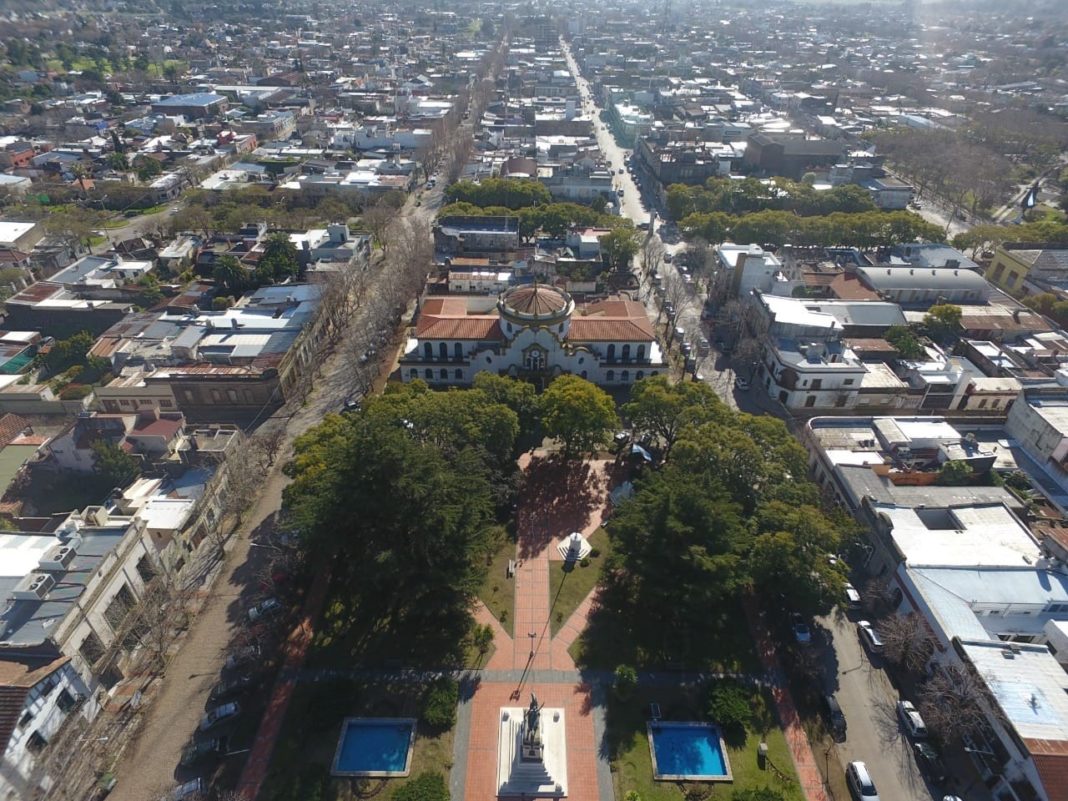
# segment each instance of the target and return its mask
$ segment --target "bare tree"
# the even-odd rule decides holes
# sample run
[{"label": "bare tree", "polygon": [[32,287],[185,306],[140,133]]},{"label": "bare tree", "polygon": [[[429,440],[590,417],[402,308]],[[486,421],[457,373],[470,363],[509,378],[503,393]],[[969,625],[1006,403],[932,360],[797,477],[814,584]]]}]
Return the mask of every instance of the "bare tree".
[{"label": "bare tree", "polygon": [[751,376],[760,360],[762,351],[762,346],[759,340],[751,336],[744,335],[737,343],[732,354],[732,363],[736,371],[743,369],[747,370]]},{"label": "bare tree", "polygon": [[877,628],[884,645],[884,652],[887,659],[913,673],[921,673],[934,652],[935,644],[924,620],[917,613],[911,612],[904,615],[894,614],[879,622]]},{"label": "bare tree", "polygon": [[[663,282],[664,298],[665,302],[670,302],[675,306],[676,319],[693,306],[694,299],[693,293],[682,278],[673,273],[666,275]],[[670,326],[668,337],[668,346],[672,344],[675,335],[674,326]]]},{"label": "bare tree", "polygon": [[664,259],[665,249],[663,242],[658,236],[647,236],[642,243],[640,253],[640,262],[643,275],[647,277],[658,271]]},{"label": "bare tree", "polygon": [[277,458],[286,444],[286,431],[283,426],[269,424],[270,428],[265,427],[257,432],[252,439],[254,440],[253,446],[261,449],[266,460],[267,468],[273,467]]},{"label": "bare tree", "polygon": [[397,216],[397,210],[392,204],[386,203],[382,197],[364,207],[360,218],[363,225],[370,233],[375,244],[381,247],[384,252],[390,243],[390,239],[385,234]]},{"label": "bare tree", "polygon": [[984,683],[970,666],[953,664],[948,666],[940,666],[935,675],[922,685],[919,692],[919,709],[928,727],[946,742],[953,742],[966,737],[973,737],[988,728],[988,709],[992,712],[998,707],[988,703],[988,691]]}]

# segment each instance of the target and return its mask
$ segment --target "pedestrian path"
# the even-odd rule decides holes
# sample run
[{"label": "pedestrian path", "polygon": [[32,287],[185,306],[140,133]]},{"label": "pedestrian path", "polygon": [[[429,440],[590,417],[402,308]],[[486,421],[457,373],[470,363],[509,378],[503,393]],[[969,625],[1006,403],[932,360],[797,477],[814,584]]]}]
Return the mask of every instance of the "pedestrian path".
[{"label": "pedestrian path", "polygon": [[297,677],[313,639],[315,623],[319,618],[328,592],[331,570],[327,567],[314,573],[316,578],[305,600],[300,620],[290,633],[285,644],[283,663],[239,781],[236,796],[243,801],[255,801],[269,772],[271,757],[283,724],[289,704],[298,682]]},{"label": "pedestrian path", "polygon": [[822,775],[819,770],[806,733],[786,682],[785,674],[777,655],[763,614],[750,596],[743,603],[758,655],[771,683],[771,692],[783,730],[799,779],[800,785],[808,801],[829,801]]}]

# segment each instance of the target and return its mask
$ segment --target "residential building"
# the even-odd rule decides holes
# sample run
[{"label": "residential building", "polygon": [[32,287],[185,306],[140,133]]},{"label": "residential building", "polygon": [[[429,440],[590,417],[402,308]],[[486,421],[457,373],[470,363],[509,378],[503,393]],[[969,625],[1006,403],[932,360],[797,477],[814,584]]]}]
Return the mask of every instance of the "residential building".
[{"label": "residential building", "polygon": [[799,179],[807,171],[834,166],[841,158],[845,149],[841,143],[832,140],[807,138],[802,134],[787,134],[753,133],[748,138],[744,158],[744,163],[765,174]]},{"label": "residential building", "polygon": [[1017,296],[1040,293],[1045,291],[1068,292],[1068,248],[1061,246],[1026,243],[1005,243],[997,248],[985,275],[990,282]]},{"label": "residential building", "polygon": [[513,251],[520,246],[519,217],[454,216],[441,217],[435,224],[433,230],[435,249],[440,252],[457,255],[471,253],[497,253]]},{"label": "residential building", "polygon": [[150,104],[152,112],[171,116],[180,115],[192,120],[200,120],[216,116],[226,110],[227,104],[227,99],[224,95],[207,92],[175,95],[163,98]]},{"label": "residential building", "polygon": [[43,226],[35,222],[0,221],[0,249],[30,252],[39,241],[44,237],[45,231]]},{"label": "residential building", "polygon": [[885,300],[892,301],[904,306],[926,309],[938,303],[963,304],[983,303],[988,299],[990,287],[978,272],[962,267],[930,267],[893,266],[880,264],[871,267],[863,266],[856,268],[856,273],[862,282]]}]

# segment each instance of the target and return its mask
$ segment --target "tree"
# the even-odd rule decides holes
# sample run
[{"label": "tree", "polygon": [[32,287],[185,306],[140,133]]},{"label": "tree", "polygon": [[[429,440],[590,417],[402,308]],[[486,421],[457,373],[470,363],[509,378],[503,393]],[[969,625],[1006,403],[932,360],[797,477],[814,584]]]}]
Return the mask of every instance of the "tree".
[{"label": "tree", "polygon": [[974,472],[971,467],[966,461],[960,460],[952,460],[944,463],[941,467],[938,474],[938,484],[945,486],[961,486],[969,484],[974,478]]},{"label": "tree", "polygon": [[744,737],[746,724],[752,717],[750,693],[736,681],[729,679],[713,681],[709,689],[706,710],[708,717],[726,733],[733,736],[740,734]]},{"label": "tree", "polygon": [[894,347],[900,357],[906,359],[916,359],[923,358],[926,352],[921,342],[911,329],[905,326],[892,326],[887,329],[885,336],[886,341]]},{"label": "tree", "polygon": [[288,234],[281,232],[276,232],[267,237],[263,254],[259,261],[256,270],[257,277],[265,283],[280,282],[298,275],[300,271],[299,257],[295,246],[290,239]]},{"label": "tree", "polygon": [[94,470],[102,479],[106,483],[113,487],[120,488],[126,487],[140,472],[137,460],[128,454],[116,445],[104,440],[99,440],[90,445],[94,455]]},{"label": "tree", "polygon": [[884,646],[884,653],[887,659],[915,674],[920,674],[935,651],[935,643],[923,618],[914,611],[907,614],[893,614],[878,623],[877,629]]},{"label": "tree", "polygon": [[524,451],[537,444],[540,422],[538,397],[533,385],[528,382],[484,371],[476,374],[472,387],[483,394],[489,402],[507,407],[515,413],[518,422],[517,449]]},{"label": "tree", "polygon": [[614,669],[613,686],[613,690],[621,700],[628,700],[632,696],[633,692],[637,685],[638,677],[637,672],[634,667],[624,664],[620,664]]},{"label": "tree", "polygon": [[546,436],[563,441],[565,457],[592,452],[607,442],[609,432],[618,427],[618,418],[611,396],[592,383],[575,375],[562,375],[555,379],[541,397],[541,417]]},{"label": "tree", "polygon": [[129,169],[129,165],[126,154],[118,152],[113,152],[108,154],[106,161],[107,165],[112,169],[123,173]]},{"label": "tree", "polygon": [[139,181],[145,183],[150,181],[161,174],[163,170],[159,161],[149,156],[142,155],[134,159],[133,166],[135,170]]},{"label": "tree", "polygon": [[599,237],[599,242],[602,260],[610,268],[626,274],[630,269],[631,264],[640,247],[640,234],[633,229],[619,228]]},{"label": "tree", "polygon": [[950,664],[940,666],[935,674],[920,687],[918,699],[919,710],[928,728],[944,742],[953,743],[966,738],[972,738],[984,731],[988,726],[986,709],[995,710],[997,705],[987,703],[987,689],[982,680],[970,666]]},{"label": "tree", "polygon": [[476,626],[472,634],[472,643],[478,651],[480,657],[484,657],[489,651],[493,644],[494,638],[493,628],[488,624]]},{"label": "tree", "polygon": [[223,255],[217,259],[213,271],[213,280],[220,286],[229,292],[241,293],[248,284],[249,275],[247,270],[235,256]]},{"label": "tree", "polygon": [[450,795],[448,787],[443,776],[437,773],[424,772],[411,781],[399,787],[392,792],[391,801],[449,801]]},{"label": "tree", "polygon": [[723,414],[722,402],[711,388],[705,383],[685,381],[673,384],[664,376],[646,377],[632,385],[629,402],[624,405],[622,411],[636,433],[654,438],[663,448],[663,458],[667,459],[676,440],[685,426],[705,422]]},{"label": "tree", "polygon": [[950,304],[940,304],[931,306],[924,318],[924,325],[931,336],[941,340],[958,335],[961,328],[962,312],[961,307]]},{"label": "tree", "polygon": [[459,699],[459,688],[457,682],[449,677],[442,677],[430,685],[424,697],[421,715],[423,722],[431,728],[436,730],[443,731],[452,727],[456,719],[456,709]]},{"label": "tree", "polygon": [[66,339],[57,340],[42,358],[44,364],[50,374],[54,375],[62,372],[73,366],[86,364],[88,353],[95,341],[93,335],[86,331],[81,331]]}]

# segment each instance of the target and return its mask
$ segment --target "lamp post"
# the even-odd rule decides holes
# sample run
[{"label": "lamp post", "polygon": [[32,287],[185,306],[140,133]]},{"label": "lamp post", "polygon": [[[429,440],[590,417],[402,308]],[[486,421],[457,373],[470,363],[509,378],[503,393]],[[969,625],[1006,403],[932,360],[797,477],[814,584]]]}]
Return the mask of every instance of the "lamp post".
[{"label": "lamp post", "polygon": [[537,636],[537,632],[532,631],[527,634],[531,641],[529,658],[532,660],[535,654],[535,640]]}]

